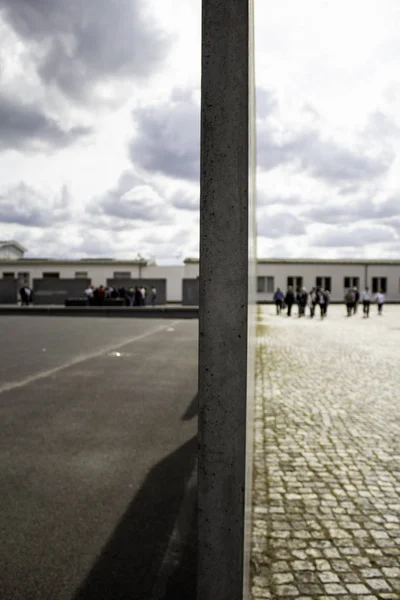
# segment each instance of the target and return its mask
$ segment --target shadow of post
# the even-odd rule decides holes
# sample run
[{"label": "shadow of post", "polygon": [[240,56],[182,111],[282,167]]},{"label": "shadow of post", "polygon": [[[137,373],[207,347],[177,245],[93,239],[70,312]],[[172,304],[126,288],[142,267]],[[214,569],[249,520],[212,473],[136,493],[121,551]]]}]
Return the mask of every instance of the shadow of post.
[{"label": "shadow of post", "polygon": [[[75,593],[73,600],[151,600],[153,588],[170,542],[170,538],[185,496],[187,483],[195,467],[197,452],[197,437],[195,436],[156,465],[149,473],[141,488],[130,505],[84,581]],[[183,574],[179,567],[171,578],[171,585]],[[195,581],[194,592],[189,598],[195,598]],[[189,568],[196,569],[193,563]],[[179,596],[175,596],[175,600],[179,600]]]}]

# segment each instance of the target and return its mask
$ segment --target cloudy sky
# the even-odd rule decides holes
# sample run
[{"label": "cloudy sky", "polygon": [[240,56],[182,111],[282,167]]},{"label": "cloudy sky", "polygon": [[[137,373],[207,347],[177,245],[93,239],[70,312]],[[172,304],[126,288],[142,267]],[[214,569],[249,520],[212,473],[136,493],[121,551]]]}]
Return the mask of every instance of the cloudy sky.
[{"label": "cloudy sky", "polygon": [[[201,0],[0,0],[0,239],[16,239],[28,248],[29,256],[66,257],[101,256],[131,259],[139,253],[156,258],[159,264],[179,264],[184,257],[198,255]],[[400,29],[400,6],[398,0],[302,0],[256,0],[257,141],[258,151],[258,254],[264,257],[398,257],[400,252]]]}]

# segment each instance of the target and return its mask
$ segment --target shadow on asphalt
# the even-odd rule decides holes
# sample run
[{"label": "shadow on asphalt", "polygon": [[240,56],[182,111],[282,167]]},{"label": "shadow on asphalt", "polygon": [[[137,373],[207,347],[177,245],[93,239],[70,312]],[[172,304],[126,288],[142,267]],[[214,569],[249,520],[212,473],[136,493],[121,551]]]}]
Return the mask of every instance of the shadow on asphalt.
[{"label": "shadow on asphalt", "polygon": [[[152,469],[87,576],[74,595],[73,600],[151,600],[155,582],[160,569],[185,495],[186,485],[196,465],[197,449],[197,436],[195,436],[161,461]],[[180,562],[169,575],[163,600],[191,600],[196,598],[196,569],[197,531],[196,527],[197,511],[191,510],[194,517],[189,525],[183,541]],[[197,416],[197,394],[181,419],[188,420]],[[191,491],[189,502],[195,503],[197,495],[197,485]]]}]

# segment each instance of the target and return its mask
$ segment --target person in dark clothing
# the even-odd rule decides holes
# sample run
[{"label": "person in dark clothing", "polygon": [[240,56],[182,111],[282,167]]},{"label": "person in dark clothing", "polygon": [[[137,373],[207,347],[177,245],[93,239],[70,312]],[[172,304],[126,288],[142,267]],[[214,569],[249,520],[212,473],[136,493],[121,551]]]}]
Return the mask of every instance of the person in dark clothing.
[{"label": "person in dark clothing", "polygon": [[28,298],[26,292],[26,286],[22,286],[19,292],[22,306],[23,305],[28,305]]},{"label": "person in dark clothing", "polygon": [[354,295],[354,299],[353,310],[354,316],[357,312],[357,310],[360,298],[360,294],[356,286],[353,290]]},{"label": "person in dark clothing", "polygon": [[281,314],[283,304],[284,300],[284,294],[278,287],[273,297],[274,302],[275,300],[276,308],[276,314],[279,315]]},{"label": "person in dark clothing", "polygon": [[303,287],[298,293],[298,298],[297,298],[299,310],[299,312],[298,316],[300,317],[305,316],[306,312],[306,308],[308,299],[308,294],[305,288]]},{"label": "person in dark clothing", "polygon": [[318,288],[317,293],[317,301],[320,307],[320,315],[321,319],[323,319],[325,315],[326,298],[324,292],[321,288]]},{"label": "person in dark clothing", "polygon": [[354,305],[355,297],[353,290],[350,288],[345,295],[345,298],[344,298],[347,310],[347,317],[351,317],[353,309]]},{"label": "person in dark clothing", "polygon": [[287,306],[287,316],[290,317],[293,304],[295,303],[295,297],[292,286],[289,286],[284,301]]},{"label": "person in dark clothing", "polygon": [[134,297],[134,306],[141,306],[142,304],[142,294],[140,289],[137,287],[135,288]]},{"label": "person in dark clothing", "polygon": [[106,292],[105,291],[104,286],[101,285],[97,290],[97,303],[100,307],[101,306],[105,303],[104,302]]},{"label": "person in dark clothing", "polygon": [[309,298],[310,318],[313,318],[315,314],[315,309],[318,301],[316,289],[312,288],[310,292]]}]

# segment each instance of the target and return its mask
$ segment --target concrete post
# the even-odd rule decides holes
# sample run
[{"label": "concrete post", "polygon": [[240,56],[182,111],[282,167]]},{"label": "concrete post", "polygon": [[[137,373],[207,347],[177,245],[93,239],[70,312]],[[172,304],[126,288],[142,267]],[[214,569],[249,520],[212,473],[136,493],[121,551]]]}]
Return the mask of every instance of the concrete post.
[{"label": "concrete post", "polygon": [[247,419],[250,413],[247,405],[248,389],[253,389],[248,380],[248,301],[254,279],[249,287],[249,274],[253,269],[249,264],[249,253],[252,257],[255,251],[249,247],[249,233],[253,235],[254,214],[249,211],[249,191],[253,190],[254,178],[251,172],[254,145],[249,144],[253,131],[248,118],[255,119],[250,106],[253,101],[253,54],[248,50],[252,41],[252,0],[203,0],[202,35],[201,178],[200,245],[199,412],[198,497],[198,600],[241,600],[248,597],[246,550],[249,546],[249,520],[246,516],[246,502],[249,509],[251,482],[247,479],[251,450],[246,429],[251,433],[252,425]]}]

